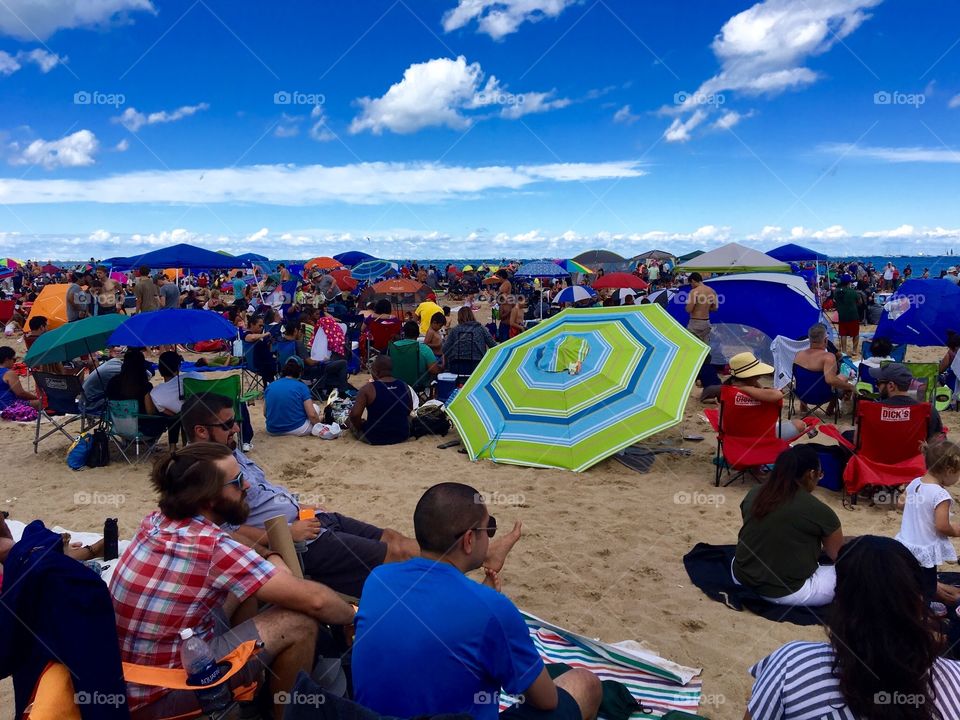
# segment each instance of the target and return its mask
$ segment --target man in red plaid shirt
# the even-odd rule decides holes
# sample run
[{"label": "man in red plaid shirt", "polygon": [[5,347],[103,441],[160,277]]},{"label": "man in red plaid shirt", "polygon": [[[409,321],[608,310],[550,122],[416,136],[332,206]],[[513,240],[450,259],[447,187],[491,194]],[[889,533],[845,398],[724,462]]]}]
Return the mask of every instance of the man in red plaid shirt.
[{"label": "man in red plaid shirt", "polygon": [[[236,460],[226,446],[212,443],[197,443],[161,456],[153,468],[150,481],[159,494],[160,511],[145,517],[134,539],[121,558],[110,583],[123,661],[160,668],[180,667],[180,630],[190,628],[209,644],[219,659],[247,640],[263,641],[264,650],[229,682],[233,685],[247,684],[267,667],[272,694],[291,691],[297,672],[312,670],[318,623],[352,625],[355,610],[326,586],[294,577],[276,556],[261,557],[252,549],[232,539],[220,524],[244,522],[250,509],[245,500],[247,484]],[[174,691],[131,684],[128,688],[128,703],[134,717],[175,717],[199,708],[193,691]],[[241,603],[252,598],[274,606],[233,627],[228,620]],[[274,716],[281,718],[284,707],[278,704]]]}]

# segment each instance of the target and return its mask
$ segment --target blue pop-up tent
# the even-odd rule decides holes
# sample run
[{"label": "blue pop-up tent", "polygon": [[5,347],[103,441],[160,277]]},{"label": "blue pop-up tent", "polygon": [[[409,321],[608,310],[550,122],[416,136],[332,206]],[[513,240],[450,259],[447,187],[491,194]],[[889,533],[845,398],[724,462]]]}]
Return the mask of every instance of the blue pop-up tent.
[{"label": "blue pop-up tent", "polygon": [[152,268],[199,268],[220,269],[236,267],[245,264],[236,257],[226,255],[184,243],[181,243],[139,255],[123,258],[109,258],[105,262],[113,267],[126,268],[145,266]]},{"label": "blue pop-up tent", "polygon": [[829,256],[811,249],[795,244],[790,243],[776,248],[766,253],[768,255],[782,262],[814,262],[812,263],[829,261]]},{"label": "blue pop-up tent", "polygon": [[[774,273],[748,273],[708,279],[705,283],[718,294],[718,309],[709,316],[714,329],[710,339],[712,363],[719,364],[740,352],[749,351],[764,362],[772,362],[771,343],[778,335],[794,339],[804,338],[813,324],[823,321],[822,312],[812,292],[802,278],[793,275]],[[690,290],[686,285],[672,296],[666,306],[672,317],[685,326],[690,318],[685,307]]]},{"label": "blue pop-up tent", "polygon": [[888,300],[873,337],[887,337],[895,344],[907,344],[921,346],[945,346],[948,329],[960,332],[960,288],[950,280],[937,279],[917,279],[905,281]]}]

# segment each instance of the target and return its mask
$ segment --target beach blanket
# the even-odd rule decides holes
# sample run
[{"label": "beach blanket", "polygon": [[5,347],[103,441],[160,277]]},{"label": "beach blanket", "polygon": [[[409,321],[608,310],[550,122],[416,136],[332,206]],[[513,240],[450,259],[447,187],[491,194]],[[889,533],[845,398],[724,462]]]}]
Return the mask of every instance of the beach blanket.
[{"label": "beach blanket", "polygon": [[698,543],[682,560],[692,583],[713,600],[724,603],[729,608],[740,611],[745,609],[770,620],[801,625],[814,625],[824,623],[830,606],[812,607],[781,606],[770,602],[745,586],[737,585],[732,578],[731,567],[735,552],[736,545],[713,545]]},{"label": "beach blanket", "polygon": [[[614,680],[623,684],[645,710],[633,714],[631,718],[659,718],[672,709],[696,713],[700,701],[702,681],[700,677],[701,669],[685,667],[665,659],[634,641],[625,641],[611,644],[583,636],[550,623],[528,613],[523,613],[532,639],[545,663],[563,663],[573,668],[584,668],[593,672],[602,680]],[[501,694],[501,711],[513,704],[516,698]]]},{"label": "beach blanket", "polygon": [[[103,538],[102,533],[78,532],[67,530],[59,526],[54,526],[49,529],[58,534],[68,533],[71,537],[71,544],[89,545],[99,541]],[[108,585],[116,566],[117,559],[105,563],[101,557],[98,561],[102,565],[101,579]],[[15,541],[19,541],[26,526],[23,522],[12,520],[7,520],[7,525]],[[119,555],[121,555],[130,544],[131,540],[120,540],[118,544]],[[81,496],[80,501],[84,501]]]}]

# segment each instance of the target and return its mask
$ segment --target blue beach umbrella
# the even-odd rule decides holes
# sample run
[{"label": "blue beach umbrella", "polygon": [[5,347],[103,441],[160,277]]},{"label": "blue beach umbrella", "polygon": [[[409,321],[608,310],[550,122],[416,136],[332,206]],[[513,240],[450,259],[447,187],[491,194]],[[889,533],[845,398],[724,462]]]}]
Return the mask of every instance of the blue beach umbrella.
[{"label": "blue beach umbrella", "polygon": [[220,339],[233,339],[237,337],[237,328],[222,316],[213,311],[184,309],[171,309],[140,313],[130,318],[110,335],[108,344],[112,346],[151,346],[175,344],[190,344],[207,340]]},{"label": "blue beach umbrella", "polygon": [[593,289],[586,286],[575,286],[564,288],[553,301],[560,304],[569,303],[574,303],[589,299],[596,298],[597,294]]},{"label": "blue beach umbrella", "polygon": [[334,256],[332,257],[346,267],[352,267],[368,261],[377,259],[373,256],[363,251],[348,251]]},{"label": "blue beach umbrella", "polygon": [[564,277],[570,274],[566,270],[556,263],[551,261],[534,261],[523,264],[514,274],[517,277],[522,277],[545,278]]},{"label": "blue beach umbrella", "polygon": [[374,259],[362,263],[354,267],[351,271],[351,276],[360,281],[367,281],[396,274],[398,271],[398,266],[394,263],[389,262],[384,260]]}]

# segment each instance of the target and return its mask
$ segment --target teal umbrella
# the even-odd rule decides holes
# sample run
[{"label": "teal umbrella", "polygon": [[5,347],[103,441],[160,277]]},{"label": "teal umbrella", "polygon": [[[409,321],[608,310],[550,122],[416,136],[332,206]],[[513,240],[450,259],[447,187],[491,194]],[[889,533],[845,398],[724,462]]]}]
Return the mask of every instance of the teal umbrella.
[{"label": "teal umbrella", "polygon": [[43,334],[36,340],[24,358],[25,364],[30,367],[47,364],[67,361],[105,348],[113,331],[128,319],[125,315],[109,314],[70,322]]}]

